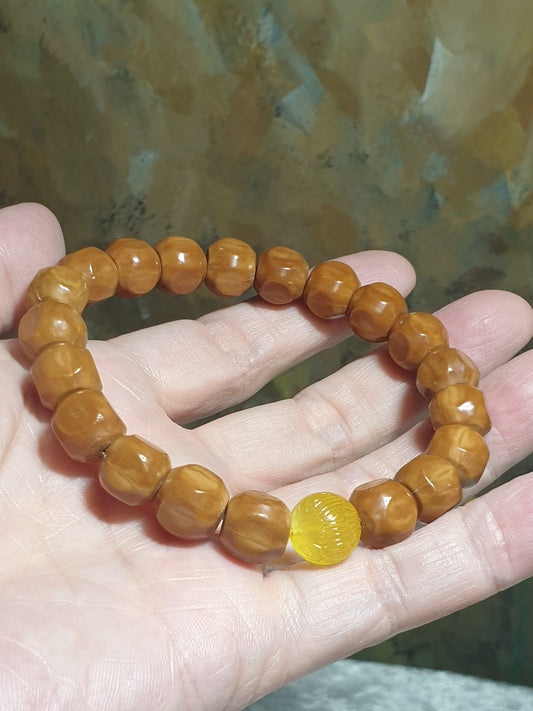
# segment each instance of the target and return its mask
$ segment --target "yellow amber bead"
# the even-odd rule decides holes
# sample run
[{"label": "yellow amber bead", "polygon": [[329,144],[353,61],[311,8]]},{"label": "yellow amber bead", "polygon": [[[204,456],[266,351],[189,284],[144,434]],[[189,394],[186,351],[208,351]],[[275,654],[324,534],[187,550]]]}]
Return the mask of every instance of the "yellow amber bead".
[{"label": "yellow amber bead", "polygon": [[308,562],[318,565],[333,565],[346,559],[356,546],[360,539],[361,533],[361,524],[356,510],[352,504],[341,496],[330,493],[318,493],[307,496],[298,503],[292,513],[290,539],[295,551]]}]

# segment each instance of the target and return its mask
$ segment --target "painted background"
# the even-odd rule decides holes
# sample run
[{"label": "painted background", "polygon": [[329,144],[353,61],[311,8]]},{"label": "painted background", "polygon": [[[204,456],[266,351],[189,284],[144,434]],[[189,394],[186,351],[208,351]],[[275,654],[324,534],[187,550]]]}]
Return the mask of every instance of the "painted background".
[{"label": "painted background", "polygon": [[[190,0],[0,0],[0,205],[32,199],[48,205],[61,220],[69,250],[93,243],[104,247],[117,236],[135,235],[154,243],[170,233],[186,234],[206,245],[221,235],[247,239],[259,251],[278,243],[299,249],[311,264],[348,252],[371,248],[395,249],[412,260],[420,279],[410,306],[430,311],[461,295],[482,288],[508,288],[533,301],[533,3],[527,0]],[[533,638],[530,605],[533,584],[529,581],[469,610],[414,632],[406,633],[358,657],[442,668],[521,683],[532,683]],[[95,337],[106,338],[120,331],[220,307],[206,290],[178,302],[158,293],[126,304],[117,300],[89,311],[89,325]],[[361,352],[355,338],[276,379],[253,402],[288,396],[311,380],[324,375]],[[532,468],[532,460],[517,468],[512,474]]]}]

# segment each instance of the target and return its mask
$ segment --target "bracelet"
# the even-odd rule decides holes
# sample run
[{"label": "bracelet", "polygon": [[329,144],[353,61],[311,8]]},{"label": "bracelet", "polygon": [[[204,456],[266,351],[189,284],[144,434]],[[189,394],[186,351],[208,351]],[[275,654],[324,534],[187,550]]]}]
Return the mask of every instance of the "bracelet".
[{"label": "bracelet", "polygon": [[[52,427],[58,440],[72,460],[97,463],[99,480],[104,489],[128,506],[153,502],[161,527],[182,540],[198,540],[216,536],[226,551],[236,558],[251,564],[270,564],[282,556],[289,540],[300,557],[313,564],[330,565],[344,560],[360,541],[369,548],[380,548],[404,541],[413,531],[418,521],[428,524],[458,504],[462,498],[462,488],[478,482],[490,456],[484,437],[491,425],[479,383],[479,371],[467,354],[449,346],[446,329],[434,315],[409,311],[399,291],[382,282],[361,285],[354,271],[342,262],[328,261],[311,269],[299,253],[286,247],[274,247],[257,256],[245,242],[230,238],[219,239],[204,252],[196,242],[184,237],[170,236],[153,247],[139,239],[121,237],[104,250],[89,246],[65,256],[56,266],[39,270],[24,296],[27,309],[19,323],[18,336],[23,354],[32,362],[31,373],[43,407],[53,410]],[[87,345],[87,327],[81,315],[86,305],[114,296],[137,297],[157,286],[167,293],[179,295],[192,292],[202,283],[219,296],[240,296],[253,286],[259,296],[271,304],[283,305],[301,299],[313,314],[322,318],[347,317],[354,334],[372,343],[386,342],[391,359],[405,369],[416,371],[416,386],[429,402],[429,416],[435,432],[425,453],[414,457],[390,479],[381,479],[358,486],[348,499],[327,491],[304,497],[291,512],[283,501],[264,492],[246,491],[231,497],[221,477],[197,463],[172,468],[167,454],[138,436],[126,434],[126,427],[103,394],[101,380]]]}]

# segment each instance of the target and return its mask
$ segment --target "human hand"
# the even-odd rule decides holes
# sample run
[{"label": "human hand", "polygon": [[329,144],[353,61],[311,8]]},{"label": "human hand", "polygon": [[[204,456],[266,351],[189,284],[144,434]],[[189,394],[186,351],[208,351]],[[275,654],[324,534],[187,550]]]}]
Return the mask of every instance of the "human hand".
[{"label": "human hand", "polygon": [[[269,572],[231,560],[214,541],[194,545],[175,540],[159,528],[150,507],[130,508],[111,498],[94,479],[91,466],[70,461],[51,433],[49,413],[40,406],[16,341],[1,342],[3,415],[0,421],[0,707],[8,709],[191,710],[239,709],[294,678],[408,629],[458,610],[533,574],[533,475],[523,476],[446,514],[401,543],[382,550],[359,548],[344,563],[327,569],[302,565]],[[427,445],[431,430],[426,423],[427,407],[409,376],[379,350],[346,367],[291,399],[229,415],[190,431],[179,426],[240,402],[283,370],[349,335],[345,321],[322,322],[297,305],[275,308],[254,300],[207,315],[198,322],[180,321],[90,345],[108,398],[130,431],[167,450],[174,466],[195,461],[220,474],[232,494],[247,488],[272,492],[291,507],[307,493],[330,490],[348,497],[358,483],[393,474]],[[533,450],[533,353],[514,356],[533,334],[533,309],[517,296],[501,292],[479,292],[448,306],[437,314],[450,332],[450,342],[470,355],[483,372],[482,386],[494,426],[487,436],[492,458],[480,483],[466,494],[476,494]],[[26,287],[38,268],[57,262],[64,250],[60,229],[48,211],[30,204],[0,211],[0,322],[5,333],[12,332]],[[364,283],[382,279],[407,294],[415,284],[412,270],[402,257],[389,253],[368,252],[346,258]]]}]

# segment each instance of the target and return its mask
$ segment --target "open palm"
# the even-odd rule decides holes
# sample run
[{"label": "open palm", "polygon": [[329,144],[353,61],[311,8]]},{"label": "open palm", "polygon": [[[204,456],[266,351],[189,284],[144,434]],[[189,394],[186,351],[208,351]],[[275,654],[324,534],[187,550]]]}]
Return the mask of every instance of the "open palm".
[{"label": "open palm", "polygon": [[[455,611],[533,574],[533,475],[527,475],[476,498],[417,532],[403,543],[376,552],[359,547],[344,564],[324,569],[301,565],[268,572],[233,561],[215,543],[183,544],[161,530],[150,506],[130,509],[101,491],[92,467],[70,461],[52,435],[48,415],[38,402],[16,340],[1,342],[0,495],[0,708],[139,711],[239,709],[294,678],[404,630]],[[223,417],[191,431],[178,426],[242,401],[278,373],[349,335],[345,322],[320,323],[298,306],[272,308],[253,300],[192,321],[177,322],[90,345],[108,398],[129,429],[167,450],[174,466],[197,461],[221,475],[232,494],[244,489],[272,491],[292,507],[306,493],[324,490],[348,495],[358,483],[389,475],[428,445],[427,408],[410,378],[378,350],[288,400]],[[472,496],[533,450],[533,353],[516,354],[533,334],[533,311],[520,297],[501,292],[479,292],[446,307],[438,314],[450,333],[450,342],[470,355],[480,367],[493,428],[487,438],[491,453],[490,465]],[[27,204],[0,211],[0,320],[5,334],[12,331],[26,286],[38,268],[58,261],[64,249],[59,226],[45,208]],[[346,259],[364,282],[383,280],[407,294],[415,283],[412,269],[399,255],[369,251]]]}]

